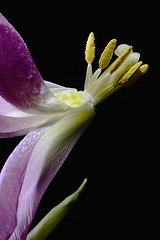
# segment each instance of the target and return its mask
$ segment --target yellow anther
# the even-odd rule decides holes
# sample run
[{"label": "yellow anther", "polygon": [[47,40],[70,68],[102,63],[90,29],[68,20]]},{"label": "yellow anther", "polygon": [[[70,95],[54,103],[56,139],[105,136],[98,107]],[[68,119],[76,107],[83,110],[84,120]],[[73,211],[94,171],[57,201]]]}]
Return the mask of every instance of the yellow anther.
[{"label": "yellow anther", "polygon": [[123,84],[127,83],[127,82],[140,67],[142,65],[142,61],[139,62],[134,65],[120,78],[118,82],[119,85],[123,85]]},{"label": "yellow anther", "polygon": [[119,68],[119,67],[125,60],[131,52],[132,48],[132,46],[129,46],[119,57],[115,60],[111,66],[110,71],[111,74]]},{"label": "yellow anther", "polygon": [[144,74],[145,74],[149,67],[148,64],[146,64],[142,65],[139,69],[142,77]]},{"label": "yellow anther", "polygon": [[86,45],[85,54],[85,58],[86,62],[91,64],[93,61],[95,57],[95,41],[94,34],[95,33],[91,32],[88,38]]},{"label": "yellow anther", "polygon": [[116,46],[117,41],[116,39],[112,39],[107,45],[102,54],[101,55],[101,56],[99,60],[99,67],[102,69],[106,68],[110,61],[113,55],[114,50]]},{"label": "yellow anther", "polygon": [[149,67],[148,64],[145,64],[143,65],[129,78],[127,82],[126,82],[121,86],[125,87],[129,87],[136,83],[141,77],[145,74]]}]

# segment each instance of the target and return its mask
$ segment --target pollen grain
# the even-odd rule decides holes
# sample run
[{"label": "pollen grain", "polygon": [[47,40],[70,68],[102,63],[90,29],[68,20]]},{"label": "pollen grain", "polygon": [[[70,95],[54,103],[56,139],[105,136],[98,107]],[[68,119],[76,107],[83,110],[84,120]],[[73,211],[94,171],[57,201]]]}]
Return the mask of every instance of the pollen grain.
[{"label": "pollen grain", "polygon": [[116,46],[117,41],[116,39],[112,39],[107,45],[102,53],[100,58],[99,61],[99,67],[102,69],[106,68],[110,61],[113,55],[114,50]]},{"label": "pollen grain", "polygon": [[85,58],[86,62],[91,64],[93,61],[95,57],[95,41],[94,34],[92,31],[89,35],[86,45],[85,54]]},{"label": "pollen grain", "polygon": [[121,86],[125,87],[129,87],[136,83],[141,77],[145,74],[149,67],[148,64],[143,64],[145,65],[140,66],[136,72],[135,70],[135,73],[126,81],[128,82],[126,82]]},{"label": "pollen grain", "polygon": [[138,62],[134,65],[120,78],[118,82],[119,85],[123,85],[123,84],[127,83],[127,82],[134,74],[140,67],[142,65],[142,61]]}]

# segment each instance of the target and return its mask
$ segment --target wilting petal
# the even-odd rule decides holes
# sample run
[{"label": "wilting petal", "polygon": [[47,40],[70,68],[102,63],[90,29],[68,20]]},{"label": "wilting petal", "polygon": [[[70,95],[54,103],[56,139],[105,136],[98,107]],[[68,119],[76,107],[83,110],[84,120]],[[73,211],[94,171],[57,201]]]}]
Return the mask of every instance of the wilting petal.
[{"label": "wilting petal", "polygon": [[21,136],[25,135],[32,130],[38,127],[39,126],[43,125],[48,122],[52,121],[52,125],[53,124],[59,120],[61,117],[62,119],[63,114],[50,114],[46,115],[36,115],[23,117],[1,116],[0,114],[0,138],[6,138],[10,137]]},{"label": "wilting petal", "polygon": [[27,134],[30,131],[41,125],[42,125],[50,121],[52,121],[52,125],[65,115],[65,113],[53,114],[51,114],[31,115],[21,111],[0,97],[0,138],[9,137],[19,136]]},{"label": "wilting petal", "polygon": [[86,108],[80,111],[75,111],[62,119],[58,122],[45,133],[40,139],[33,150],[27,165],[23,182],[19,196],[19,199],[17,211],[17,225],[14,231],[9,240],[21,239],[21,240],[25,239],[29,228],[34,216],[39,203],[47,187],[61,166],[76,142],[88,124],[90,119],[94,113],[93,108]]},{"label": "wilting petal", "polygon": [[23,182],[27,165],[32,152],[39,139],[44,133],[48,128],[49,127],[43,127],[45,128],[38,129],[31,132],[26,136],[16,148],[10,156],[6,162],[0,174],[0,213],[1,211],[0,218],[0,240],[7,240],[8,238],[15,228],[17,223],[17,217],[16,219],[19,196]]},{"label": "wilting petal", "polygon": [[39,239],[43,240],[47,238],[50,234],[63,219],[68,213],[71,209],[74,204],[77,200],[77,199],[84,189],[87,181],[87,179],[85,179],[77,191],[76,191],[71,195],[66,198],[59,204],[50,211],[38,224],[27,236],[27,240],[39,240]]},{"label": "wilting petal", "polygon": [[[9,235],[13,232],[10,239],[25,239],[28,230],[31,223],[40,200],[46,188],[64,161],[86,126],[86,122],[93,114],[93,109],[87,109],[89,108],[69,114],[58,122],[47,131],[48,127],[35,130],[29,133],[13,152],[7,161],[0,176],[0,207],[1,211],[0,226],[0,239],[3,240],[8,239]],[[44,149],[44,143],[46,147]]]}]

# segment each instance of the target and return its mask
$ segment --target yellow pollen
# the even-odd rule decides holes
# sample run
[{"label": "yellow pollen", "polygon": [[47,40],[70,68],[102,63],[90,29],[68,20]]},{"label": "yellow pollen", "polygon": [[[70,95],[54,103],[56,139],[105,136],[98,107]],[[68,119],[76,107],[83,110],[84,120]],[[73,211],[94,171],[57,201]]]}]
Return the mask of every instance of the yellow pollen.
[{"label": "yellow pollen", "polygon": [[80,92],[76,92],[66,91],[64,92],[60,92],[54,93],[54,96],[66,104],[72,107],[78,107],[84,103],[85,101],[84,96],[83,98],[82,92],[78,91]]},{"label": "yellow pollen", "polygon": [[93,61],[95,57],[95,41],[94,34],[95,33],[91,32],[88,38],[86,45],[85,54],[85,58],[86,62],[91,64]]},{"label": "yellow pollen", "polygon": [[121,86],[125,87],[129,87],[136,83],[141,77],[145,74],[149,67],[148,64],[145,64],[143,65],[129,78],[127,82],[126,82]]},{"label": "yellow pollen", "polygon": [[116,46],[117,41],[116,39],[112,39],[107,45],[102,54],[101,55],[101,56],[99,60],[99,67],[102,69],[106,68],[110,61],[113,55],[114,50]]},{"label": "yellow pollen", "polygon": [[126,83],[140,67],[142,65],[142,61],[141,61],[139,62],[138,62],[134,65],[120,78],[118,82],[119,85],[122,85]]},{"label": "yellow pollen", "polygon": [[119,67],[125,60],[131,52],[132,48],[132,46],[129,46],[119,57],[115,60],[111,66],[110,71],[111,74],[119,68]]}]

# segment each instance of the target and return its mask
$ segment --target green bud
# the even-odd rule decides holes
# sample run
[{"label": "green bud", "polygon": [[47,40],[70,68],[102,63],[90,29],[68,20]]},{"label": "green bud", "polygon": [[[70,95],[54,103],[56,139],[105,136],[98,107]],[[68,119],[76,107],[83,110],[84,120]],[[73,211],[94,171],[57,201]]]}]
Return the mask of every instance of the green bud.
[{"label": "green bud", "polygon": [[66,198],[58,205],[51,210],[37,225],[28,235],[27,238],[27,240],[37,240],[41,239],[42,240],[46,239],[49,235],[64,218],[69,212],[74,204],[78,198],[80,194],[84,189],[87,182],[87,179],[85,179],[77,191],[76,191],[71,195]]}]

